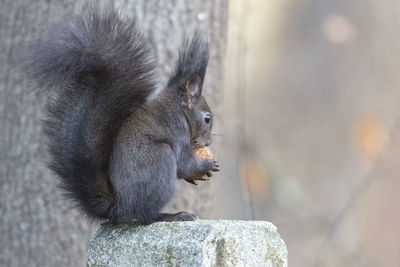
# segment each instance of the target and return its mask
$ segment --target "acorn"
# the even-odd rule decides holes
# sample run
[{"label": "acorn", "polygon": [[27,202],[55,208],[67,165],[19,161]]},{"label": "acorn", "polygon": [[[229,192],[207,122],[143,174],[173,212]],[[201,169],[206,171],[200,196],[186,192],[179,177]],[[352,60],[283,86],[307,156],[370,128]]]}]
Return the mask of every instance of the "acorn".
[{"label": "acorn", "polygon": [[213,157],[212,151],[209,148],[205,146],[203,147],[197,148],[193,150],[195,157],[203,159],[212,159]]}]

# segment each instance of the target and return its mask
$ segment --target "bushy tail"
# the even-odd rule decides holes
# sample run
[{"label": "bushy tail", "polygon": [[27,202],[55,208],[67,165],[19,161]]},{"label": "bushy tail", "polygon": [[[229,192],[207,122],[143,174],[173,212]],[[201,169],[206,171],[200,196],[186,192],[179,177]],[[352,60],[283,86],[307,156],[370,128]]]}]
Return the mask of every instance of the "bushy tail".
[{"label": "bushy tail", "polygon": [[152,77],[155,67],[151,49],[147,40],[140,34],[133,19],[122,19],[118,12],[107,6],[100,7],[93,5],[87,5],[77,14],[71,16],[52,27],[32,44],[29,63],[31,75],[38,80],[40,88],[52,91],[54,97],[50,99],[47,108],[47,116],[44,122],[44,131],[48,137],[51,160],[49,166],[59,177],[67,196],[77,202],[78,206],[92,219],[107,219],[113,200],[112,188],[108,181],[108,166],[113,140],[124,119],[145,102],[147,97],[155,90],[156,85]]}]

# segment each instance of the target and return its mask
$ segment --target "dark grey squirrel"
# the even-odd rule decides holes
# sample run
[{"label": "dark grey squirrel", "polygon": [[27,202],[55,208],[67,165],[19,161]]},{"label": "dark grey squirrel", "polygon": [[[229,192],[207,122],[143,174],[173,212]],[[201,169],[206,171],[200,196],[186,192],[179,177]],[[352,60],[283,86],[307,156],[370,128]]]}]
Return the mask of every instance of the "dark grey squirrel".
[{"label": "dark grey squirrel", "polygon": [[199,33],[195,33],[191,40],[185,42],[181,50],[173,73],[164,89],[158,90],[153,52],[149,42],[141,33],[134,18],[122,18],[114,8],[86,5],[82,10],[53,25],[31,44],[29,65],[30,73],[38,82],[39,87],[51,92],[47,105],[43,128],[48,140],[50,158],[49,166],[59,178],[67,197],[75,201],[83,213],[93,220],[107,220],[114,224],[130,222],[148,224],[157,221],[196,220],[197,216],[185,211],[172,214],[160,213],[161,209],[171,200],[178,178],[194,184],[196,180],[205,180],[220,168],[215,160],[196,158],[193,154],[194,148],[210,145],[213,116],[202,94],[202,88],[208,61],[208,43],[202,39]]}]

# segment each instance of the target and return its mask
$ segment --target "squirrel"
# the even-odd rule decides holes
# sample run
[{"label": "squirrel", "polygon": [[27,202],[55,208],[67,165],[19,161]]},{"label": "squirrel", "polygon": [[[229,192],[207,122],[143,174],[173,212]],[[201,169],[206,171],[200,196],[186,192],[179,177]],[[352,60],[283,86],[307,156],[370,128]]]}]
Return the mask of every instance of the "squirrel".
[{"label": "squirrel", "polygon": [[195,215],[185,211],[172,214],[159,212],[173,197],[177,179],[182,179],[194,184],[196,180],[205,180],[221,168],[216,160],[196,158],[193,154],[193,149],[210,145],[213,115],[201,92],[208,62],[208,44],[197,30],[191,39],[184,42],[173,72],[166,85],[160,90],[157,79],[155,57],[149,41],[140,31],[136,19],[123,17],[116,9],[87,4],[82,10],[71,15],[64,20],[53,24],[30,44],[28,65],[31,76],[37,81],[38,87],[50,93],[43,123],[43,128],[49,148],[49,167],[57,176],[66,197],[73,200],[85,216],[92,220],[108,221],[114,224],[133,222],[146,225],[158,221],[187,221],[199,219]]}]

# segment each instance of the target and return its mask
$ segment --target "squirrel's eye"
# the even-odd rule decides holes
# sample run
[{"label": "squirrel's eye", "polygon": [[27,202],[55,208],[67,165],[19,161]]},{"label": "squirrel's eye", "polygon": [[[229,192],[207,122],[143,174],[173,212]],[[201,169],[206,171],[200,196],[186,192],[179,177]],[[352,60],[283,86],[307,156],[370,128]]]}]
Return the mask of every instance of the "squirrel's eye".
[{"label": "squirrel's eye", "polygon": [[211,114],[210,113],[206,113],[204,116],[204,120],[208,125],[210,123],[211,119]]}]

